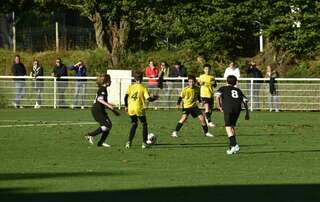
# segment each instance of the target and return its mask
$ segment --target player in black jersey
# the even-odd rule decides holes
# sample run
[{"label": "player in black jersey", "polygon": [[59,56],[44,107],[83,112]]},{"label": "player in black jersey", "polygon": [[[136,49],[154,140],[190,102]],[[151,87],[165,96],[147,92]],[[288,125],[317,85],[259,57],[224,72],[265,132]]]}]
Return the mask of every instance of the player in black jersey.
[{"label": "player in black jersey", "polygon": [[96,84],[97,82],[98,90],[91,111],[94,118],[100,125],[101,126],[94,131],[89,133],[88,133],[86,137],[89,142],[89,143],[94,144],[94,137],[101,133],[102,133],[102,135],[97,145],[97,146],[104,147],[110,147],[110,145],[106,143],[105,142],[106,139],[112,127],[112,123],[107,114],[105,108],[107,108],[111,110],[115,115],[119,116],[120,114],[119,112],[115,110],[114,106],[110,103],[108,103],[108,98],[107,89],[111,84],[111,80],[110,75],[106,74],[104,74],[97,77],[97,79]]},{"label": "player in black jersey", "polygon": [[237,82],[237,78],[233,75],[227,76],[227,85],[219,88],[216,94],[217,100],[217,106],[220,111],[224,113],[225,128],[229,139],[230,144],[230,148],[227,150],[227,154],[237,154],[240,150],[240,146],[237,144],[236,137],[235,127],[242,108],[242,103],[244,104],[246,111],[245,120],[249,120],[249,113],[247,104],[248,100],[244,95],[240,89],[235,86]]}]

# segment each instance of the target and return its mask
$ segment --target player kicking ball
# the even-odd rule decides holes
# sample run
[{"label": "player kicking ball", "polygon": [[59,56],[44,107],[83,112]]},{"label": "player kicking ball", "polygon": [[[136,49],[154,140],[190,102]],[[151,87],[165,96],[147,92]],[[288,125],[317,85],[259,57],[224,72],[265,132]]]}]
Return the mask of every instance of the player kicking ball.
[{"label": "player kicking ball", "polygon": [[216,94],[217,106],[220,111],[224,113],[225,128],[229,139],[229,148],[227,151],[227,155],[235,154],[240,152],[240,146],[237,144],[235,127],[242,108],[242,103],[244,104],[246,111],[245,120],[249,120],[249,113],[247,104],[248,100],[243,94],[241,90],[235,86],[237,83],[237,79],[234,75],[227,76],[227,85],[219,88]]},{"label": "player kicking ball", "polygon": [[147,144],[148,130],[148,128],[144,104],[147,99],[150,102],[157,100],[160,97],[156,96],[150,96],[147,88],[142,84],[143,74],[141,73],[135,73],[134,76],[135,83],[129,86],[127,92],[125,96],[125,109],[130,117],[131,121],[131,127],[128,139],[128,141],[125,146],[125,148],[129,149],[130,148],[136,132],[136,130],[138,126],[138,118],[142,124],[143,129],[142,132],[143,139],[142,148],[143,150],[151,146]]},{"label": "player kicking ball", "polygon": [[100,125],[101,126],[94,131],[87,134],[86,137],[90,144],[94,144],[94,138],[101,133],[102,134],[100,139],[97,145],[99,147],[111,147],[110,145],[105,142],[107,138],[112,127],[112,123],[105,109],[106,108],[107,108],[113,112],[117,117],[121,114],[119,112],[115,110],[114,106],[110,103],[108,101],[107,86],[108,88],[111,84],[111,80],[110,75],[106,74],[104,74],[97,77],[97,79],[96,84],[97,82],[98,90],[91,111],[94,118]]},{"label": "player kicking ball", "polygon": [[188,78],[188,86],[183,89],[177,103],[177,108],[180,108],[182,102],[182,115],[178,123],[177,123],[175,131],[173,131],[171,136],[175,138],[178,137],[178,133],[187,119],[190,113],[193,118],[199,117],[198,118],[202,126],[204,134],[204,136],[209,137],[213,137],[213,135],[208,132],[208,127],[207,125],[204,117],[201,110],[198,108],[197,101],[201,102],[200,101],[200,92],[199,88],[195,84],[196,80],[194,76],[189,75]]},{"label": "player kicking ball", "polygon": [[205,119],[209,127],[215,127],[215,125],[212,121],[211,118],[213,105],[214,97],[214,90],[213,90],[217,85],[214,76],[210,75],[211,65],[209,64],[205,64],[203,67],[204,74],[200,75],[198,81],[201,87],[200,88],[200,94],[203,106],[204,106],[205,112]]}]

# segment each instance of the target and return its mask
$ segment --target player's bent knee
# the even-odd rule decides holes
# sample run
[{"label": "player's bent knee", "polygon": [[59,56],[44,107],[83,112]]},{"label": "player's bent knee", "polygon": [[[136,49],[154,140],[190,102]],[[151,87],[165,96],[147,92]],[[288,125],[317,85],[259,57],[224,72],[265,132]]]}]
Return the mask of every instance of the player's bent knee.
[{"label": "player's bent knee", "polygon": [[[108,127],[106,126],[101,126],[101,130],[104,132],[108,130]],[[110,128],[109,127],[109,129],[110,129]]]}]

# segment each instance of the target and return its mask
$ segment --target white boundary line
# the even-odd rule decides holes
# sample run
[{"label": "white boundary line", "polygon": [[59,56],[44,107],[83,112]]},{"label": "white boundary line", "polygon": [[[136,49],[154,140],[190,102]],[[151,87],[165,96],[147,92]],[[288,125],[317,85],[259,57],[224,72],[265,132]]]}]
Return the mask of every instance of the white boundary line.
[{"label": "white boundary line", "polygon": [[7,128],[24,127],[43,127],[60,126],[77,125],[93,125],[98,123],[94,122],[77,122],[75,123],[51,123],[45,124],[47,123],[35,124],[17,124],[11,125],[13,124],[9,125],[0,125],[0,128]]}]

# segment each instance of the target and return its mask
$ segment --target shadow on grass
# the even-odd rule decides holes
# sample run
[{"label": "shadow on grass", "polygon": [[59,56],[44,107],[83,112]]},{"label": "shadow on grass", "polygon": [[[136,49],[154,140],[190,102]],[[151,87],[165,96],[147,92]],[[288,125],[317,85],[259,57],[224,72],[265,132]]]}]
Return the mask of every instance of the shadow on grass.
[{"label": "shadow on grass", "polygon": [[[0,195],[1,201],[8,201],[13,202],[20,201],[45,202],[52,201],[56,202],[61,201],[75,202],[94,201],[110,201],[115,202],[119,201],[140,202],[150,201],[183,202],[203,202],[207,201],[228,202],[240,201],[265,202],[315,202],[320,201],[320,184],[300,184],[298,185],[234,185],[188,187],[157,188],[130,190],[108,191],[69,192],[47,193],[23,193],[24,190],[20,188],[6,189],[0,189]],[[28,192],[27,188],[24,192]]]},{"label": "shadow on grass", "polygon": [[240,153],[247,154],[267,154],[282,153],[293,153],[291,154],[298,153],[309,153],[320,152],[320,150],[290,150],[292,151],[288,150],[273,150],[271,151],[262,151],[246,152],[242,152]]},{"label": "shadow on grass", "polygon": [[131,174],[126,171],[127,172],[95,172],[90,171],[86,172],[81,172],[61,173],[10,173],[0,174],[0,182],[2,181],[15,180],[23,180],[42,179],[61,178],[83,177],[99,177],[106,176],[123,175],[127,175]]}]

